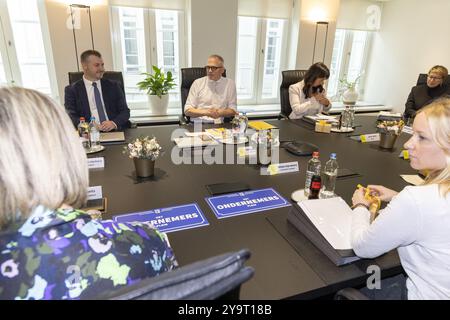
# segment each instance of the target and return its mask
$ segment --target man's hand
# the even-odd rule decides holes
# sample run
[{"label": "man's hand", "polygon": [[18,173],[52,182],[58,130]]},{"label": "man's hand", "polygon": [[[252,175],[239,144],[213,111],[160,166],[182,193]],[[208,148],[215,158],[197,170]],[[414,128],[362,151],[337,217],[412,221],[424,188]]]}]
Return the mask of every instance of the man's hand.
[{"label": "man's hand", "polygon": [[108,132],[113,130],[117,128],[114,122],[112,121],[103,121],[100,126],[100,130],[103,131]]},{"label": "man's hand", "polygon": [[208,116],[215,119],[221,117],[219,109],[218,109],[214,107],[207,110],[210,112],[208,112]]}]

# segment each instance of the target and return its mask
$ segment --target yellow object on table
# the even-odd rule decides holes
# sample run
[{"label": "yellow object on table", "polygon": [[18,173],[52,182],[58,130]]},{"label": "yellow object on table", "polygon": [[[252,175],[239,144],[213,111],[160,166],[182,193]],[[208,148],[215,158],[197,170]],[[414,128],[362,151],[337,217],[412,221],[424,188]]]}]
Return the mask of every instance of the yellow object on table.
[{"label": "yellow object on table", "polygon": [[325,120],[320,120],[315,123],[315,131],[317,132],[326,133],[330,133],[331,131],[331,124],[326,122]]},{"label": "yellow object on table", "polygon": [[[370,201],[369,210],[371,215],[370,216],[370,223],[371,223],[375,220],[378,215],[378,212],[381,206],[381,200],[378,196],[371,195],[371,191],[369,188],[365,188],[365,196],[364,196],[366,200]],[[358,184],[357,186],[358,190],[360,188],[364,188],[362,185]]]}]

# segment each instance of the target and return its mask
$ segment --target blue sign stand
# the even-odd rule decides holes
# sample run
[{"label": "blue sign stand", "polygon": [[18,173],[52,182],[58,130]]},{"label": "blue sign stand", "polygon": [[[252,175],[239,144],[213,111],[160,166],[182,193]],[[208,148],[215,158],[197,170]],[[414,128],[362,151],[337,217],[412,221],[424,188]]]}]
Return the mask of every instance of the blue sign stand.
[{"label": "blue sign stand", "polygon": [[113,217],[114,221],[118,223],[125,222],[149,222],[159,231],[168,233],[170,232],[204,226],[209,224],[203,213],[197,203],[183,205],[172,207],[156,209],[152,210],[133,213],[116,216]]},{"label": "blue sign stand", "polygon": [[237,193],[205,198],[205,199],[217,217],[218,219],[225,218],[232,216],[247,214],[281,207],[290,206],[291,204],[277,193],[273,188],[263,189]]}]

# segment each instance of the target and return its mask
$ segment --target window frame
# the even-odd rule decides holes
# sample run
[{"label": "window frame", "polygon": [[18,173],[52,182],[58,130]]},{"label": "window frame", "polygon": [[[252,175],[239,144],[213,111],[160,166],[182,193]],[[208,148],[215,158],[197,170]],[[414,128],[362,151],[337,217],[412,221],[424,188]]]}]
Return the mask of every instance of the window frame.
[{"label": "window frame", "polygon": [[[144,72],[152,73],[152,65],[158,65],[158,52],[156,20],[156,9],[148,8],[137,8],[143,10],[144,22],[145,54],[145,58],[146,68]],[[125,75],[123,59],[125,58],[124,46],[122,46],[122,40],[119,8],[127,6],[110,6],[113,56],[113,66],[114,70],[121,71]],[[185,20],[184,11],[180,10],[166,10],[176,12],[178,21],[178,31],[179,77],[181,76],[181,68],[185,65],[186,57],[186,48],[184,40],[185,30]],[[145,101],[133,102],[127,102],[130,109],[135,110],[142,116],[152,116],[150,108],[149,99]],[[169,99],[169,103],[166,115],[180,115],[182,110],[181,105],[181,96],[179,100]],[[176,90],[179,90],[179,85],[177,85]],[[181,79],[177,79],[181,85]],[[148,110],[148,112],[143,111]]]},{"label": "window frame", "polygon": [[[236,57],[239,57],[239,42],[240,18],[252,18],[257,20],[256,27],[256,40],[254,56],[255,60],[253,82],[254,83],[252,97],[247,99],[238,98],[238,105],[248,105],[279,104],[279,90],[274,98],[263,98],[264,70],[266,53],[266,39],[269,27],[268,26],[270,20],[278,20],[282,22],[283,32],[282,30],[280,53],[280,62],[278,75],[278,87],[281,83],[281,71],[286,69],[287,61],[287,39],[289,31],[289,19],[276,19],[242,16],[238,16],[237,33]],[[237,58],[236,65],[236,70],[238,73],[239,67],[239,62]]]},{"label": "window frame", "polygon": [[[4,68],[6,81],[8,85],[15,85],[22,86],[23,84],[22,75],[18,58],[11,18],[10,18],[7,0],[0,0],[0,52]],[[44,54],[46,69],[48,74],[49,82],[50,94],[55,100],[59,100],[59,94],[52,50],[45,5],[44,0],[32,0],[36,3],[38,14],[39,24],[41,31],[42,40],[44,49]]]},{"label": "window frame", "polygon": [[363,55],[362,57],[361,66],[359,73],[361,76],[357,85],[359,96],[358,100],[364,101],[365,86],[366,80],[366,74],[365,70],[367,69],[370,56],[371,48],[373,42],[374,32],[370,31],[361,30],[345,29],[335,29],[337,30],[345,30],[344,42],[341,54],[341,58],[339,62],[339,66],[340,66],[337,79],[337,90],[332,101],[333,102],[339,102],[342,96],[338,95],[341,88],[339,81],[341,79],[348,73],[350,64],[354,35],[354,31],[361,31],[366,32],[366,36]]}]

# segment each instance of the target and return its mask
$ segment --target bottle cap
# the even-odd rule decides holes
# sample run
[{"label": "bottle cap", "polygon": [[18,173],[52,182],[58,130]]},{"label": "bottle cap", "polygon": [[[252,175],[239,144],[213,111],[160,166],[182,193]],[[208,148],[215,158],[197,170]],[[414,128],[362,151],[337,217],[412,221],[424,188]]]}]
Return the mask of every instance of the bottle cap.
[{"label": "bottle cap", "polygon": [[331,153],[330,155],[330,159],[336,159],[336,153]]},{"label": "bottle cap", "polygon": [[84,117],[80,117],[80,121],[83,120],[84,122],[85,118]]},{"label": "bottle cap", "polygon": [[313,157],[317,157],[318,159],[319,155],[319,152],[318,151],[314,151],[312,155]]}]

